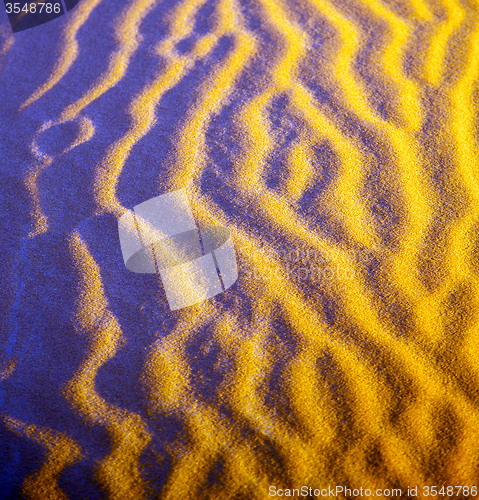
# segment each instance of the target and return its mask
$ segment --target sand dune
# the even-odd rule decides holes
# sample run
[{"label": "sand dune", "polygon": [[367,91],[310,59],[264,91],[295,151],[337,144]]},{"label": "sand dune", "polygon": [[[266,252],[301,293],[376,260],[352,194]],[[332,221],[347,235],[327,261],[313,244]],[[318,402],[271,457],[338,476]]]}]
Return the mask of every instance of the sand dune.
[{"label": "sand dune", "polygon": [[[477,3],[455,0],[172,0],[82,0],[72,12],[44,25],[12,35],[4,10],[0,19],[0,193],[2,258],[0,384],[0,498],[63,499],[271,499],[269,487],[322,489],[338,485],[372,490],[394,488],[418,487],[418,498],[426,498],[425,485],[478,486],[479,455],[478,342],[479,282],[477,252],[479,219],[478,136],[479,17]],[[240,276],[233,288],[203,303],[171,312],[158,276],[130,274],[123,266],[117,228],[118,217],[140,202],[178,188],[186,188],[197,223],[227,226],[233,235]],[[471,490],[455,491],[455,498],[469,498]]]}]

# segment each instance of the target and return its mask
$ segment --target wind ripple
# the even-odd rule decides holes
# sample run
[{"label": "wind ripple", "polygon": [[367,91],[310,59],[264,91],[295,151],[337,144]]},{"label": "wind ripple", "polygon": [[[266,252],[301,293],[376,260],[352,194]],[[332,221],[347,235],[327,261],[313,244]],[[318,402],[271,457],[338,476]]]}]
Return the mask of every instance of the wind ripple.
[{"label": "wind ripple", "polygon": [[[478,370],[479,248],[478,114],[479,30],[477,6],[452,0],[414,0],[401,4],[384,0],[184,0],[123,0],[116,17],[103,24],[115,46],[101,45],[105,60],[99,61],[79,32],[92,28],[95,15],[113,5],[112,0],[83,0],[63,25],[61,49],[51,74],[21,98],[20,117],[35,117],[27,145],[27,165],[20,183],[30,200],[30,230],[25,237],[35,246],[62,244],[68,253],[36,268],[46,305],[66,289],[64,314],[50,314],[56,330],[73,335],[73,367],[66,352],[57,354],[71,371],[53,383],[66,405],[90,429],[105,432],[106,448],[94,442],[98,435],[77,443],[63,433],[54,416],[48,429],[5,416],[8,430],[47,449],[42,468],[24,477],[23,494],[30,498],[67,498],[68,492],[59,486],[62,475],[93,462],[92,474],[106,498],[216,499],[267,499],[272,484],[279,488],[325,488],[336,484],[365,489],[477,483],[479,428]],[[135,276],[123,270],[116,232],[116,219],[146,197],[185,187],[197,222],[229,227],[239,260],[239,283],[213,299],[175,312],[168,311],[156,276]],[[0,373],[6,391],[4,414],[20,415],[9,394],[28,365],[20,344]],[[87,69],[91,58],[100,68],[99,78],[85,70],[85,82],[77,82],[73,99],[63,87],[69,75]],[[23,39],[6,38],[0,49],[0,64],[10,68],[9,50],[22,50]],[[18,329],[33,323],[18,308]],[[22,297],[35,313],[35,297]],[[62,136],[70,125],[74,135]],[[55,99],[55,109],[43,103]],[[120,376],[127,372],[130,386]]]}]

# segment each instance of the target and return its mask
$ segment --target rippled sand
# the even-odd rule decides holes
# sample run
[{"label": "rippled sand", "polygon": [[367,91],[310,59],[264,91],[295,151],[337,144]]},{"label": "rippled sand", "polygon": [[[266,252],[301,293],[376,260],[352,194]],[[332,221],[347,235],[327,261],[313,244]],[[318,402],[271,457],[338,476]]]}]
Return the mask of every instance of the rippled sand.
[{"label": "rippled sand", "polygon": [[[418,486],[421,499],[423,485],[477,485],[479,481],[478,315],[479,307],[479,204],[478,155],[479,4],[460,0],[83,0],[68,16],[12,36],[5,11],[0,7],[0,236],[2,275],[0,291],[0,499],[267,499],[270,485],[279,488],[345,486],[365,489]],[[229,291],[198,305],[171,313],[158,277],[130,273],[123,265],[116,221],[127,210],[151,197],[186,187],[198,224],[221,224],[231,229],[239,263],[239,280]]]}]

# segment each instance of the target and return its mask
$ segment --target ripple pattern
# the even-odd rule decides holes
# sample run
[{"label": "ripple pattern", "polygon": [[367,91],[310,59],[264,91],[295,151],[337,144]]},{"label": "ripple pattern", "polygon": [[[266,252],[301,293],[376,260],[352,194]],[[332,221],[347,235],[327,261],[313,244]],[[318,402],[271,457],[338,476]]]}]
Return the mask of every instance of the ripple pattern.
[{"label": "ripple pattern", "polygon": [[[479,135],[479,4],[467,0],[82,0],[71,13],[39,27],[12,36],[5,12],[0,16],[0,219],[3,278],[0,293],[0,498],[57,499],[263,500],[270,497],[270,486],[283,489],[322,489],[337,485],[367,489],[417,487],[421,499],[424,485],[479,485]],[[124,269],[117,231],[117,219],[140,202],[179,188],[186,188],[197,223],[229,227],[237,251],[239,278],[233,287],[206,302],[171,312],[158,276],[133,274]]]}]

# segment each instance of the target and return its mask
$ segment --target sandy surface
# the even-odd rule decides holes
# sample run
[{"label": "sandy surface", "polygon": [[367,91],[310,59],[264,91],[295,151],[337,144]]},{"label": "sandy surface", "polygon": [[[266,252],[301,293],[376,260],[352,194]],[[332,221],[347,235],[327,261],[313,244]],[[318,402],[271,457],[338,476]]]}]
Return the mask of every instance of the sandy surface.
[{"label": "sandy surface", "polygon": [[[363,488],[363,498],[376,498],[376,489],[399,488],[418,487],[418,498],[426,498],[426,485],[477,486],[479,429],[478,392],[478,243],[479,203],[477,127],[479,58],[478,6],[473,2],[369,0],[82,0],[70,14],[13,36],[3,5],[0,9],[0,440],[0,499],[266,499],[279,489],[336,487]],[[239,266],[239,280],[227,291],[200,304],[171,312],[157,276],[130,273],[124,266],[118,236],[118,217],[141,202],[179,188],[186,188],[197,224],[225,225],[232,233]],[[467,498],[472,490],[455,490],[453,498]]]}]

